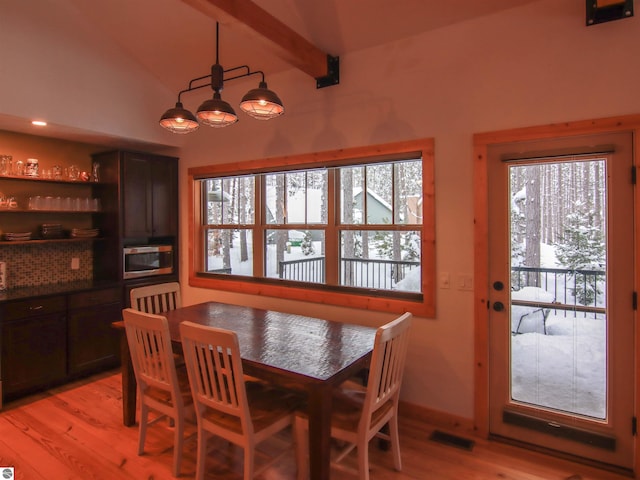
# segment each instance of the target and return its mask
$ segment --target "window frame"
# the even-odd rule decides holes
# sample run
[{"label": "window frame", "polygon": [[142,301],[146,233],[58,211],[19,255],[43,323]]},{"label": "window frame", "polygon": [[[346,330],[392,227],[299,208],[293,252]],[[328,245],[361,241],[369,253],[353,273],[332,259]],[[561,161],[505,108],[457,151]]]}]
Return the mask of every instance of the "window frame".
[{"label": "window frame", "polygon": [[[189,197],[188,226],[189,243],[188,254],[189,265],[188,274],[189,285],[194,287],[265,296],[367,310],[400,313],[409,311],[416,315],[431,318],[435,317],[435,208],[434,141],[432,137],[416,140],[279,157],[232,163],[192,167],[188,169],[188,193]],[[423,222],[421,226],[421,270],[422,298],[404,298],[395,291],[392,297],[381,290],[372,291],[312,283],[302,285],[298,283],[292,284],[286,281],[263,278],[205,274],[198,273],[203,263],[205,239],[201,234],[202,196],[198,185],[200,180],[210,177],[236,176],[325,167],[339,167],[367,163],[376,163],[413,158],[422,158],[422,202]],[[254,256],[262,260],[263,252],[254,251]],[[256,212],[256,224],[261,223],[260,213]],[[258,229],[270,227],[262,224]],[[262,194],[259,187],[256,195]]]}]

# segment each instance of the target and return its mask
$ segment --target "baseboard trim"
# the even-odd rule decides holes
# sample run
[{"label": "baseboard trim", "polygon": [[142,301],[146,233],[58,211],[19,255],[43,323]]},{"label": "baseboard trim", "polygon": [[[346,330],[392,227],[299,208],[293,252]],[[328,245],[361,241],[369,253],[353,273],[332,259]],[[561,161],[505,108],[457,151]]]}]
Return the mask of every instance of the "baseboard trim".
[{"label": "baseboard trim", "polygon": [[408,418],[417,418],[427,423],[436,427],[462,432],[468,435],[472,435],[477,436],[474,426],[473,420],[428,408],[426,407],[402,401],[400,400],[398,410],[400,416]]}]

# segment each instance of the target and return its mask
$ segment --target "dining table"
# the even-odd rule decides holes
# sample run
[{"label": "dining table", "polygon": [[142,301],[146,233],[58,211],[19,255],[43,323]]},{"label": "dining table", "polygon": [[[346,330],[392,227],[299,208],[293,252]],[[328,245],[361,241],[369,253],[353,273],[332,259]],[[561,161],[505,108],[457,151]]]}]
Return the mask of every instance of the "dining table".
[{"label": "dining table", "polygon": [[[369,366],[376,330],[372,327],[317,318],[302,315],[210,301],[175,309],[162,314],[167,318],[174,353],[181,353],[181,340],[179,324],[184,321],[235,331],[238,337],[244,373],[275,384],[299,390],[306,394],[309,423],[309,453],[310,479],[315,480],[328,480],[330,476],[330,435],[333,392],[342,382],[357,375]],[[135,424],[136,384],[122,322],[117,322],[113,325],[122,329],[121,348],[123,395],[123,424],[130,426]]]}]

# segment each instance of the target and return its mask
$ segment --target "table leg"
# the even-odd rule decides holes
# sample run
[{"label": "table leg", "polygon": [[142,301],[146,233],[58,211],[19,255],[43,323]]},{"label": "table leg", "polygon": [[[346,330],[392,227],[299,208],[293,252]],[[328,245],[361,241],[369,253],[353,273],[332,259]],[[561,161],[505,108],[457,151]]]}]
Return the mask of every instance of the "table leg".
[{"label": "table leg", "polygon": [[310,389],[308,401],[309,433],[310,480],[329,480],[330,476],[330,442],[332,398],[332,389],[330,385],[315,385]]},{"label": "table leg", "polygon": [[137,385],[132,365],[128,343],[126,336],[123,331],[120,340],[121,368],[122,376],[122,392],[123,414],[123,422],[125,426],[131,426],[135,425],[136,419],[136,405]]}]

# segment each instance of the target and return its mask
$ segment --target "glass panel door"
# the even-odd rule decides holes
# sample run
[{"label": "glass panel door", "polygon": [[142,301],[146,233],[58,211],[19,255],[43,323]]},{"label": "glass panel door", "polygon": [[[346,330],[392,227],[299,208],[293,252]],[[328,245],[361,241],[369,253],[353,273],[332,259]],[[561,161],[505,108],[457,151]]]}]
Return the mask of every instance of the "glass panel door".
[{"label": "glass panel door", "polygon": [[490,267],[492,296],[490,320],[490,427],[491,434],[627,468],[632,467],[633,363],[633,269],[630,257],[633,250],[633,190],[630,180],[631,153],[630,136],[617,135],[611,153],[570,157],[540,157],[505,161],[497,151],[490,162]]}]

